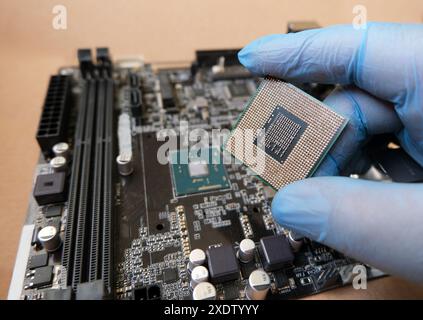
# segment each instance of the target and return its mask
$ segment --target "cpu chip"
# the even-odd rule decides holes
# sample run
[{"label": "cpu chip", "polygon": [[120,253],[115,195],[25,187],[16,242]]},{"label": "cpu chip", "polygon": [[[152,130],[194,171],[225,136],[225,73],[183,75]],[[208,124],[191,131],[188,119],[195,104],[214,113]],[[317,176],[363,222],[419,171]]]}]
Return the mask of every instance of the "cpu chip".
[{"label": "cpu chip", "polygon": [[292,85],[277,79],[269,78],[264,79],[253,97],[252,97],[225,144],[223,149],[245,164],[276,190],[288,184],[311,176],[347,124],[347,120],[314,98]]},{"label": "cpu chip", "polygon": [[217,148],[211,147],[209,148],[202,148],[200,152],[201,156],[199,159],[190,159],[188,150],[186,149],[177,150],[170,153],[170,160],[172,177],[172,181],[174,192],[177,197],[182,196],[205,192],[209,192],[217,190],[230,188],[230,181],[227,176],[223,161],[221,151]]}]

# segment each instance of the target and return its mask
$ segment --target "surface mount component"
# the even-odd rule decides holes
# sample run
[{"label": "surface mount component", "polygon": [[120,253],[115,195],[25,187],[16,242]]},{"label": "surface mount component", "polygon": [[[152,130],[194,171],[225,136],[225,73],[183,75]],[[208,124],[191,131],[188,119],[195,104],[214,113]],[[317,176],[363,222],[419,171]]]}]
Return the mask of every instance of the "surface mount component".
[{"label": "surface mount component", "polygon": [[28,269],[34,269],[42,267],[47,266],[49,257],[48,253],[40,253],[42,254],[37,254],[32,256],[28,264]]},{"label": "surface mount component", "polygon": [[210,274],[211,279],[213,283],[217,283],[234,280],[238,279],[239,275],[239,267],[235,253],[232,246],[227,245],[217,247],[212,247],[207,250],[207,255],[208,267]]},{"label": "surface mount component", "polygon": [[240,117],[236,126],[225,144],[224,149],[240,160],[272,186],[278,189],[292,182],[311,176],[321,161],[342,131],[347,123],[346,119],[336,113],[320,102],[294,86],[283,81],[271,78],[265,78],[262,82],[255,95],[250,101],[245,111]]},{"label": "surface mount component", "polygon": [[248,283],[246,287],[246,295],[249,300],[264,300],[269,290],[271,283],[269,275],[263,270],[260,269],[253,271],[250,275],[248,279]]},{"label": "surface mount component", "polygon": [[55,172],[66,172],[67,170],[67,161],[65,157],[60,156],[56,156],[50,160],[50,165],[54,171]]},{"label": "surface mount component", "polygon": [[166,283],[171,283],[176,281],[177,279],[178,281],[178,270],[173,268],[168,268],[163,270],[163,281]]},{"label": "surface mount component", "polygon": [[265,237],[260,240],[260,250],[262,257],[264,261],[264,269],[267,271],[272,271],[283,268],[285,266],[291,264],[294,260],[294,256],[291,248],[285,236],[283,235],[274,235],[272,236]]},{"label": "surface mount component", "polygon": [[54,252],[55,251],[61,246],[62,242],[60,235],[56,227],[52,226],[47,226],[43,228],[38,232],[38,238],[41,243],[46,250],[46,251],[50,252]]},{"label": "surface mount component", "polygon": [[38,288],[46,286],[51,285],[51,284],[53,280],[53,266],[45,266],[33,270],[27,275],[29,278],[29,282],[27,286],[29,288]]},{"label": "surface mount component", "polygon": [[118,168],[119,173],[123,176],[127,176],[132,174],[133,170],[132,155],[132,153],[127,152],[123,152],[117,156],[116,161]]},{"label": "surface mount component", "polygon": [[201,154],[199,158],[191,159],[188,150],[184,149],[170,153],[174,189],[177,196],[187,195],[197,193],[229,188],[230,186],[222,160],[220,151],[216,148],[212,148],[208,149],[202,149]]},{"label": "surface mount component", "polygon": [[56,157],[60,156],[66,158],[66,160],[69,156],[70,150],[69,144],[64,142],[60,142],[56,144],[55,144],[52,149],[54,154]]},{"label": "surface mount component", "polygon": [[190,252],[189,257],[188,268],[191,272],[196,266],[201,266],[205,261],[206,260],[206,256],[205,252],[201,249],[195,249]]},{"label": "surface mount component", "polygon": [[239,260],[243,263],[247,263],[253,260],[254,258],[255,248],[255,244],[253,240],[249,239],[243,239],[240,243],[238,252],[238,256]]},{"label": "surface mount component", "polygon": [[208,278],[209,274],[207,268],[206,268],[203,266],[197,266],[192,270],[191,275],[191,280],[190,282],[191,288],[194,288],[200,283],[208,281]]},{"label": "surface mount component", "polygon": [[213,284],[212,284],[208,282],[202,282],[195,287],[192,294],[193,300],[215,300],[216,298],[216,289]]},{"label": "surface mount component", "polygon": [[297,234],[292,231],[290,231],[287,237],[290,244],[294,252],[296,252],[300,250],[302,245],[303,245],[304,239],[305,238]]},{"label": "surface mount component", "polygon": [[34,188],[33,195],[38,204],[42,205],[67,201],[66,200],[67,196],[66,183],[66,176],[65,172],[55,172],[55,173],[39,175],[37,176]]}]

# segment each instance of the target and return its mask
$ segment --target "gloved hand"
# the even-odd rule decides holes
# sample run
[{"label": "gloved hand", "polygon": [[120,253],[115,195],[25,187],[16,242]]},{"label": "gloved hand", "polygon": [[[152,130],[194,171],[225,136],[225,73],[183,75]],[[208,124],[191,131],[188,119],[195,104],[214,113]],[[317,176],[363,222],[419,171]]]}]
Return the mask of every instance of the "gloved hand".
[{"label": "gloved hand", "polygon": [[254,73],[260,75],[270,75],[297,83],[313,82],[342,85],[325,100],[326,104],[349,119],[349,124],[315,174],[316,177],[296,182],[280,190],[272,202],[272,212],[277,222],[298,233],[325,244],[351,257],[390,273],[423,283],[423,185],[375,182],[330,176],[336,175],[347,166],[353,155],[357,153],[364,142],[370,135],[392,132],[397,134],[403,148],[418,162],[423,166],[423,25],[373,23],[368,25],[366,30],[356,30],[350,25],[337,26],[291,34],[266,36],[252,42],[239,53],[240,62]]}]

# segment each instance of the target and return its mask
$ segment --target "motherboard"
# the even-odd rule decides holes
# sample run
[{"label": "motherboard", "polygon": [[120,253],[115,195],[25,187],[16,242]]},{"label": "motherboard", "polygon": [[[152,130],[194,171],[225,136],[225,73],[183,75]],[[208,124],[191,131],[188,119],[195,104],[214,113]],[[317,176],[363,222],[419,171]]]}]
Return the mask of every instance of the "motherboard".
[{"label": "motherboard", "polygon": [[[11,289],[12,297],[20,299],[81,299],[168,300],[205,299],[229,300],[288,299],[299,298],[351,283],[357,265],[364,266],[368,279],[384,275],[380,271],[361,264],[327,247],[296,234],[274,222],[270,206],[275,191],[241,163],[227,159],[221,148],[223,141],[213,133],[229,132],[261,82],[238,63],[236,50],[197,51],[195,61],[191,66],[159,69],[138,59],[112,61],[107,48],[97,48],[94,60],[90,49],[78,50],[79,66],[62,68],[50,79],[37,134],[41,152],[34,179],[34,188],[23,233]],[[330,88],[326,86],[304,85],[303,89],[318,99],[323,99]],[[195,144],[195,151],[206,155],[208,161],[182,162]],[[198,132],[192,140],[191,132]]]}]

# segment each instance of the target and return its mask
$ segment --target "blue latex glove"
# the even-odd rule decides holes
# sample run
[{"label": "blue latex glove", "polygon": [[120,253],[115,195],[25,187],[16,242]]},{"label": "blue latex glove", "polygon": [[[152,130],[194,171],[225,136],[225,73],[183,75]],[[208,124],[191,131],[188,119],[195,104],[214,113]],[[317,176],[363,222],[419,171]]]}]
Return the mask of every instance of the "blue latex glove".
[{"label": "blue latex glove", "polygon": [[334,248],[347,255],[386,271],[419,282],[423,282],[423,185],[375,182],[339,177],[329,177],[337,174],[347,166],[353,155],[357,153],[364,142],[371,135],[391,132],[396,133],[404,149],[423,166],[423,25],[372,23],[364,30],[355,30],[351,25],[337,26],[291,34],[266,36],[251,43],[239,53],[239,61],[255,74],[270,75],[298,83],[315,82],[342,85],[325,100],[326,104],[349,119],[349,124],[316,173],[317,177],[296,182],[280,190],[272,202],[272,211],[276,221],[290,229]]}]

